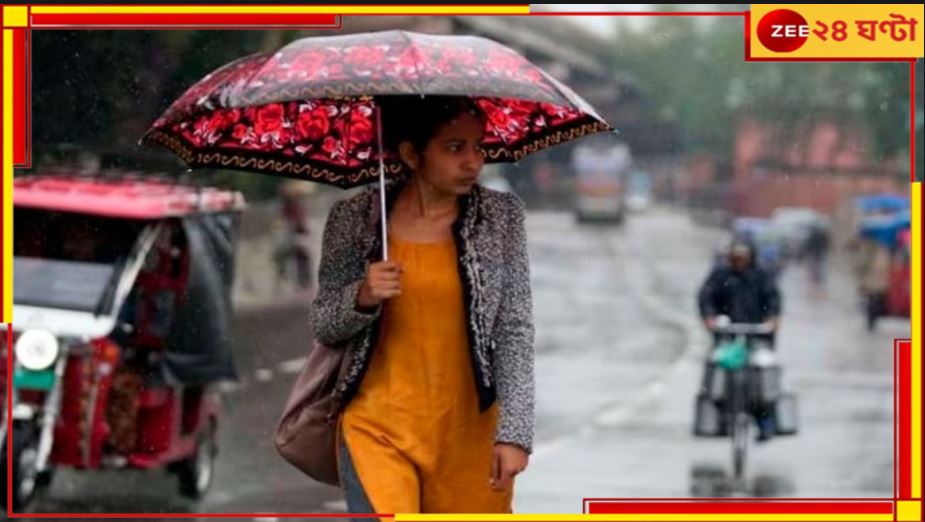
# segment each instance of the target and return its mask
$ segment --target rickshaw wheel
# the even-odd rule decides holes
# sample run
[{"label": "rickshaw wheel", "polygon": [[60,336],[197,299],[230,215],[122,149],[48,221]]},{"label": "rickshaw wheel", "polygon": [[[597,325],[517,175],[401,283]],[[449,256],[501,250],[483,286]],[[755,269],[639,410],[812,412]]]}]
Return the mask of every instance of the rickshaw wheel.
[{"label": "rickshaw wheel", "polygon": [[194,454],[178,463],[179,493],[185,497],[197,500],[203,498],[210,488],[214,477],[215,458],[217,454],[216,428],[214,419],[210,419],[207,425],[197,437],[196,450]]},{"label": "rickshaw wheel", "polygon": [[[12,476],[13,484],[12,509],[18,511],[23,510],[34,498],[38,490],[42,486],[40,476],[34,472],[35,459],[37,455],[37,441],[31,435],[25,426],[16,426],[12,431],[13,442],[12,455],[13,463]],[[7,457],[6,444],[3,445],[3,455],[0,461],[2,465],[3,474],[0,484],[2,491],[0,495],[0,504],[3,508],[8,509],[7,488]],[[30,467],[32,471],[23,477],[23,472]]]}]

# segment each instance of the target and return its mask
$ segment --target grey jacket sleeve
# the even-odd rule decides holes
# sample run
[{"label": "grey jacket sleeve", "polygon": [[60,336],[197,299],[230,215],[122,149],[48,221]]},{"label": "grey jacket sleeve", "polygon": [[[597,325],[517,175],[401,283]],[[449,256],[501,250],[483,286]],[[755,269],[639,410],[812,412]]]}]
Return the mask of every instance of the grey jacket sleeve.
[{"label": "grey jacket sleeve", "polygon": [[334,205],[325,224],[318,276],[318,293],[312,304],[310,311],[310,321],[316,338],[324,344],[333,345],[346,341],[375,320],[379,313],[379,309],[369,314],[360,312],[355,309],[356,295],[362,283],[366,267],[365,261],[356,244],[356,233],[353,229],[359,217],[351,214],[354,210],[344,200]]},{"label": "grey jacket sleeve", "polygon": [[495,344],[493,371],[500,411],[500,417],[495,438],[496,442],[514,444],[531,453],[533,444],[535,421],[534,336],[533,310],[525,225],[525,205],[516,195],[508,194],[508,204],[504,206],[509,213],[506,238],[504,243],[507,275],[499,308],[493,328],[493,337]]}]

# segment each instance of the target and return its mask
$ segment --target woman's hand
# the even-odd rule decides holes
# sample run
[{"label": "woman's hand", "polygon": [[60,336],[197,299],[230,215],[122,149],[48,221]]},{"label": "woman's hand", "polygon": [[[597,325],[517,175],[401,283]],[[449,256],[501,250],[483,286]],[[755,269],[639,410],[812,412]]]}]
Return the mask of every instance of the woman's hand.
[{"label": "woman's hand", "polygon": [[357,307],[363,309],[372,309],[377,307],[385,300],[400,295],[401,291],[400,279],[402,270],[399,264],[393,262],[383,261],[370,264],[363,282],[360,287],[357,297]]},{"label": "woman's hand", "polygon": [[491,473],[489,484],[492,489],[496,491],[506,490],[512,488],[514,477],[521,472],[527,467],[529,457],[526,451],[515,445],[500,443],[494,446],[492,458]]}]

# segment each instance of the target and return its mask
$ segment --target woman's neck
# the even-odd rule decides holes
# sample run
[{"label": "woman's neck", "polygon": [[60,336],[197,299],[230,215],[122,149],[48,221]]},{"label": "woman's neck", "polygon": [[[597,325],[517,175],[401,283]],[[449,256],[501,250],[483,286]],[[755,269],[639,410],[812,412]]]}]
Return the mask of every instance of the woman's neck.
[{"label": "woman's neck", "polygon": [[458,212],[458,197],[454,194],[441,191],[426,181],[416,176],[412,176],[396,203],[400,205],[413,216],[430,219],[443,217]]}]

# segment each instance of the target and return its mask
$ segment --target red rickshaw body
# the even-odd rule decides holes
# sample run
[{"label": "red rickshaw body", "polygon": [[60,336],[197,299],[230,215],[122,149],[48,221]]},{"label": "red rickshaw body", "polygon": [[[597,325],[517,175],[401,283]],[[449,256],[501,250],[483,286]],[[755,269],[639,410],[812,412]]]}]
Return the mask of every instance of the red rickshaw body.
[{"label": "red rickshaw body", "polygon": [[[161,179],[131,175],[85,177],[65,174],[15,178],[13,196],[17,239],[14,254],[14,298],[12,333],[0,332],[3,410],[5,419],[12,419],[6,432],[21,438],[32,432],[21,427],[53,410],[52,446],[47,456],[47,468],[62,466],[80,469],[177,467],[194,461],[206,437],[215,437],[219,413],[210,379],[170,370],[172,343],[182,338],[183,303],[191,299],[188,284],[203,264],[195,250],[190,227],[201,221],[226,223],[223,239],[232,243],[244,201],[239,192],[185,185]],[[56,366],[34,371],[22,360],[17,342],[28,330],[50,331],[59,342]],[[73,277],[68,270],[109,275],[105,287],[82,292],[97,298],[83,301],[81,292],[49,296],[41,281],[28,278],[41,269],[44,278]],[[67,252],[63,244],[72,239],[71,224],[92,223],[86,238],[100,232],[95,248],[80,246]],[[230,309],[230,288],[220,290],[218,301]],[[13,393],[14,410],[7,412],[7,393]],[[111,245],[125,239],[121,250]],[[67,257],[76,252],[88,257]],[[203,492],[187,491],[194,497]],[[192,487],[187,477],[185,489]]]}]

